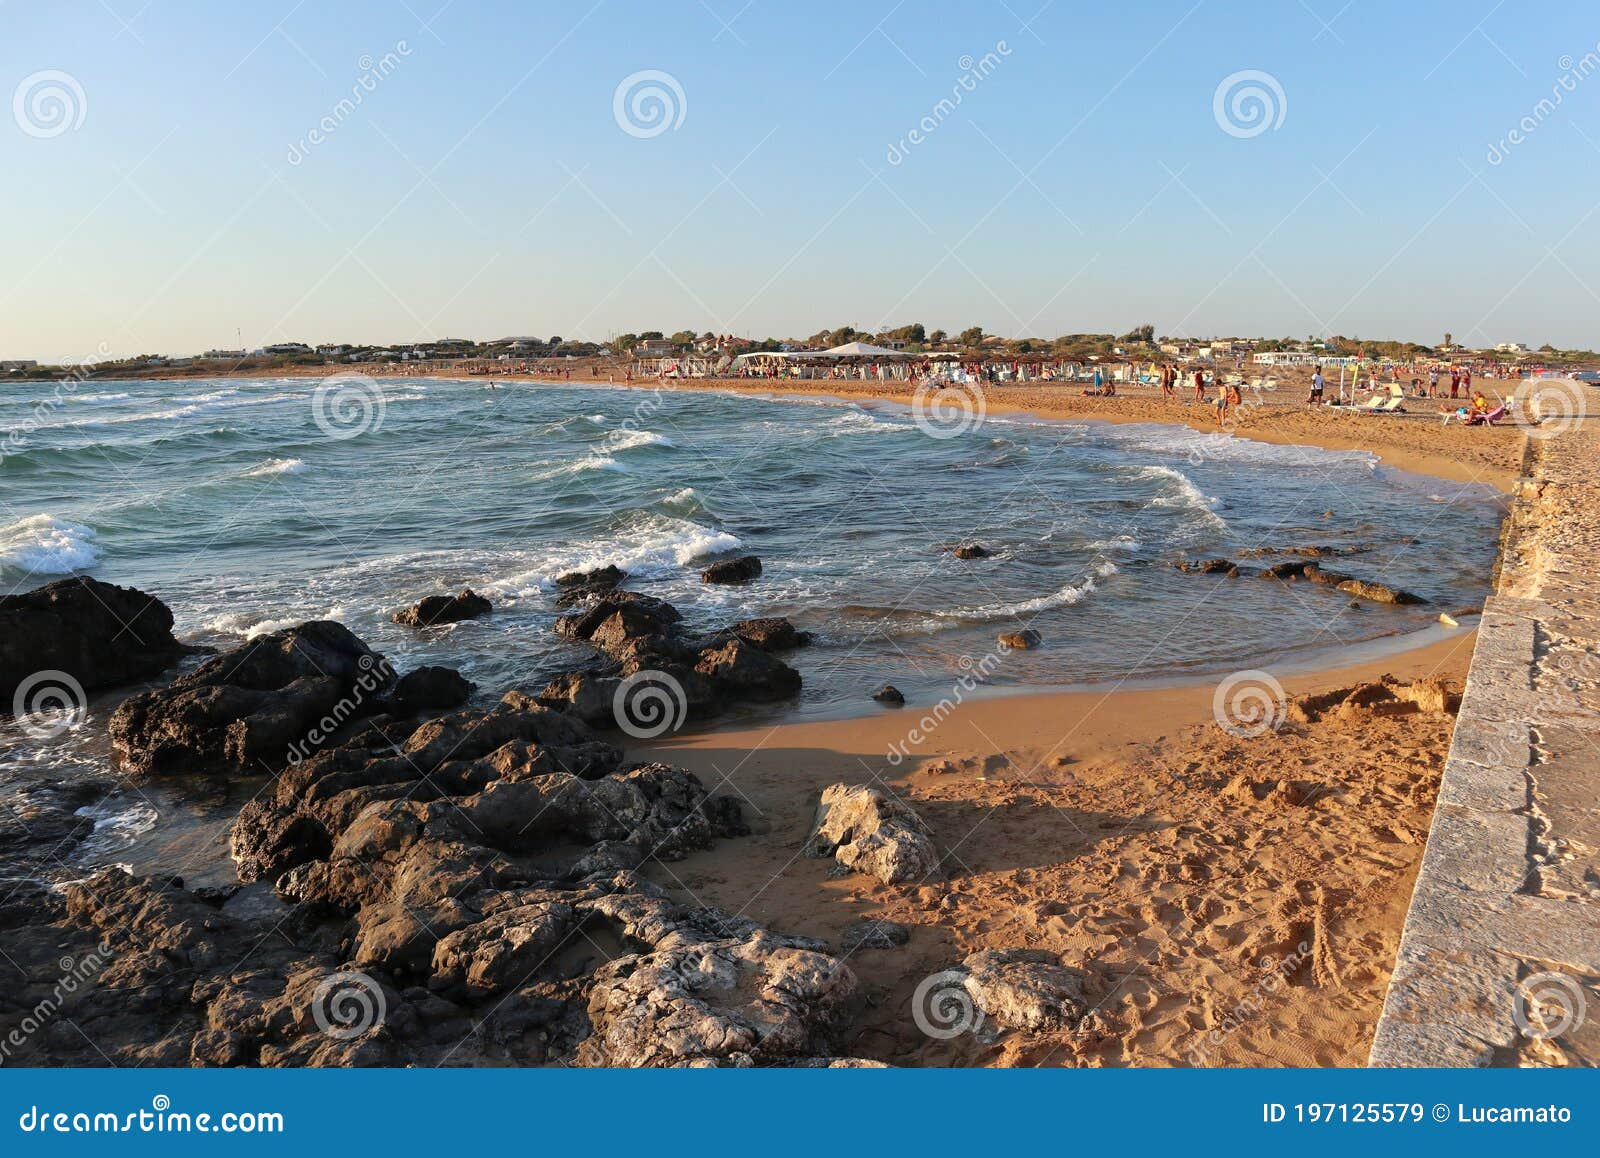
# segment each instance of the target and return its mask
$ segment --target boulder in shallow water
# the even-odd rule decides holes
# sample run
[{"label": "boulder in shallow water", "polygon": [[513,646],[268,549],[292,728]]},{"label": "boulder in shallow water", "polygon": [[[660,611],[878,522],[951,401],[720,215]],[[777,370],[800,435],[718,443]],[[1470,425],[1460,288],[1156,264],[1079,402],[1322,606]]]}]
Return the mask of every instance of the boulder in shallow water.
[{"label": "boulder in shallow water", "polygon": [[809,645],[813,638],[810,632],[797,630],[791,621],[783,617],[764,617],[741,621],[729,629],[729,633],[738,637],[766,652],[774,652],[795,649]]},{"label": "boulder in shallow water", "polygon": [[467,588],[455,595],[430,595],[394,615],[393,622],[401,625],[421,628],[449,624],[479,617],[492,611],[492,605],[488,599]]},{"label": "boulder in shallow water", "polygon": [[173,614],[162,601],[134,588],[112,585],[84,576],[55,582],[22,594],[0,596],[0,699],[8,705],[20,686],[40,672],[65,672],[87,690],[127,683],[155,675],[181,655],[185,648],[172,636]]},{"label": "boulder in shallow water", "polygon": [[998,643],[1006,649],[1019,650],[1027,650],[1040,646],[1041,640],[1039,633],[1031,629],[1025,629],[1020,631],[1001,633],[997,638]]},{"label": "boulder in shallow water", "polygon": [[738,558],[714,562],[701,572],[701,578],[704,583],[713,584],[741,584],[751,582],[762,574],[762,564],[757,556],[743,556]]},{"label": "boulder in shallow water", "polygon": [[568,572],[558,576],[555,581],[558,589],[556,602],[558,607],[570,607],[603,595],[617,588],[627,577],[626,571],[613,564],[587,571]]},{"label": "boulder in shallow water", "polygon": [[963,560],[970,560],[986,558],[993,553],[978,543],[957,546],[952,552],[955,558]]},{"label": "boulder in shallow water", "polygon": [[428,710],[449,710],[460,706],[469,700],[475,686],[454,669],[438,666],[426,665],[407,673],[399,679],[388,699],[391,709],[398,715],[411,715]]},{"label": "boulder in shallow water", "polygon": [[903,706],[906,702],[904,694],[892,684],[886,684],[877,691],[873,693],[872,697],[875,701],[891,706]]},{"label": "boulder in shallow water", "polygon": [[1396,605],[1414,605],[1426,603],[1425,599],[1412,593],[1383,584],[1354,578],[1348,578],[1338,584],[1337,589],[1348,594],[1374,602]]}]

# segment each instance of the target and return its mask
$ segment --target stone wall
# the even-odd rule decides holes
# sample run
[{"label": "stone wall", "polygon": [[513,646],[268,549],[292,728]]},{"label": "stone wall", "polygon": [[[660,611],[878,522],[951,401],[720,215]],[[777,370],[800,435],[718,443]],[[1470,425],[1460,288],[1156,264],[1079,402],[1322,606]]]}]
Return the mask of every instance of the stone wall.
[{"label": "stone wall", "polygon": [[1600,668],[1600,419],[1570,422],[1556,434],[1546,425],[1530,432],[1526,471],[1510,513],[1496,595],[1487,600],[1426,849],[1369,1061],[1378,1066],[1600,1065]]}]

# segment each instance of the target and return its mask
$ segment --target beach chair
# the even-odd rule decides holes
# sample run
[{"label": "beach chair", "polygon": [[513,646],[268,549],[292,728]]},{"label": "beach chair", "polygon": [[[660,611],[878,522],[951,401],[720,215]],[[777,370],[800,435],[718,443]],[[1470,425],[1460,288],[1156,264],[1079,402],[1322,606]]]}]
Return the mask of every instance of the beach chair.
[{"label": "beach chair", "polygon": [[1467,414],[1463,420],[1463,425],[1494,425],[1500,420],[1506,417],[1508,413],[1508,406],[1503,402],[1493,409],[1486,412]]},{"label": "beach chair", "polygon": [[1372,395],[1367,404],[1360,409],[1369,413],[1404,413],[1404,397],[1403,390],[1396,384],[1389,384],[1385,393]]}]

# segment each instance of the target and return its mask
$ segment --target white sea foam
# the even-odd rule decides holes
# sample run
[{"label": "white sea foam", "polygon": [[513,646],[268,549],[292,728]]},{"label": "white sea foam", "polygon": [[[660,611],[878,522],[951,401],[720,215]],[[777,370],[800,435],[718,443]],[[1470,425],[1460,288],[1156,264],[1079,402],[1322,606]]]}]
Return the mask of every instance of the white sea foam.
[{"label": "white sea foam", "polygon": [[1119,551],[1134,552],[1142,549],[1143,543],[1130,535],[1125,534],[1106,540],[1099,540],[1088,543],[1088,549],[1098,551]]},{"label": "white sea foam", "polygon": [[246,472],[246,477],[257,477],[272,476],[284,474],[299,474],[308,469],[304,461],[297,458],[273,458]]},{"label": "white sea foam", "polygon": [[102,392],[81,395],[77,396],[77,402],[92,404],[102,404],[119,402],[129,399],[132,395],[126,392]]},{"label": "white sea foam", "polygon": [[580,544],[542,559],[536,567],[488,585],[505,594],[525,595],[550,589],[556,576],[573,571],[583,571],[614,564],[634,575],[647,576],[674,572],[704,557],[738,549],[743,545],[738,536],[683,519],[651,515],[638,521],[633,527],[607,539]]},{"label": "white sea foam", "polygon": [[249,641],[266,634],[292,627],[312,619],[332,617],[311,615],[276,618],[261,618],[259,613],[243,612],[232,612],[217,616],[203,624],[206,629],[219,633],[241,635]]},{"label": "white sea foam", "polygon": [[983,620],[1012,618],[1036,613],[1055,607],[1078,604],[1097,589],[1097,579],[1108,577],[1118,571],[1116,565],[1106,560],[1096,565],[1091,573],[1075,583],[1069,583],[1054,592],[1031,599],[1011,603],[995,604],[935,613],[940,619]]},{"label": "white sea foam", "polygon": [[532,473],[529,477],[531,481],[545,481],[571,474],[578,474],[595,471],[606,471],[626,474],[631,472],[627,466],[609,454],[595,451],[576,461],[559,464]]},{"label": "white sea foam", "polygon": [[141,836],[155,829],[159,818],[158,809],[146,802],[113,801],[109,799],[77,809],[76,815],[90,818],[95,821],[94,828],[77,849],[75,859],[81,862],[97,862],[109,854],[125,849]]},{"label": "white sea foam", "polygon": [[649,430],[632,430],[606,439],[605,444],[611,451],[621,451],[646,446],[674,447],[676,444],[668,437]]},{"label": "white sea foam", "polygon": [[102,552],[95,544],[96,533],[91,527],[61,519],[48,514],[38,514],[0,528],[0,569],[45,574],[64,574],[94,565]]}]

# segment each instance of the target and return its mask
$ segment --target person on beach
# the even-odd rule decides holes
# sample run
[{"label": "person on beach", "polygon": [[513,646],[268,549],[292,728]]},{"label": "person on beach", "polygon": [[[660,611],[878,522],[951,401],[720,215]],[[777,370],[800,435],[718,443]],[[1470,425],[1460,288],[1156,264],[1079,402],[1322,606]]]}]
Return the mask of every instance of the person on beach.
[{"label": "person on beach", "polygon": [[1325,379],[1319,365],[1315,370],[1311,380],[1311,389],[1307,400],[1308,404],[1322,405],[1324,399]]},{"label": "person on beach", "polygon": [[1438,366],[1431,367],[1429,378],[1429,398],[1438,398],[1438,389],[1440,377]]},{"label": "person on beach", "polygon": [[1193,378],[1194,396],[1195,401],[1204,403],[1205,399],[1205,378],[1203,370],[1197,368],[1194,372]]},{"label": "person on beach", "polygon": [[1460,372],[1456,367],[1451,367],[1450,390],[1450,397],[1453,399],[1458,398],[1460,385]]}]

